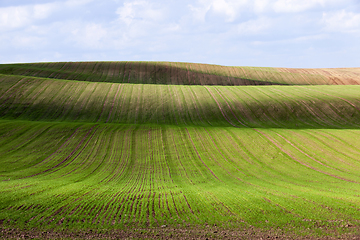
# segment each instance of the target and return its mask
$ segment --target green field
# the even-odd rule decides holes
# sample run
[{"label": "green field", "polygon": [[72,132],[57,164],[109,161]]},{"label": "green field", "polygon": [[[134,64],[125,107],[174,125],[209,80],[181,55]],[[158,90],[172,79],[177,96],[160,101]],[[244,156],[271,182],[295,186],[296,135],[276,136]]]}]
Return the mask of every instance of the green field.
[{"label": "green field", "polygon": [[346,237],[358,236],[360,228],[360,87],[353,84],[360,82],[359,69],[286,69],[239,67],[228,67],[201,64],[138,62],[112,62],[92,63],[77,63],[0,64],[0,228],[5,229],[32,229],[63,231],[99,231],[151,229],[202,229],[206,232],[209,227],[228,231],[247,230],[265,234],[277,234],[302,238],[331,236]]}]

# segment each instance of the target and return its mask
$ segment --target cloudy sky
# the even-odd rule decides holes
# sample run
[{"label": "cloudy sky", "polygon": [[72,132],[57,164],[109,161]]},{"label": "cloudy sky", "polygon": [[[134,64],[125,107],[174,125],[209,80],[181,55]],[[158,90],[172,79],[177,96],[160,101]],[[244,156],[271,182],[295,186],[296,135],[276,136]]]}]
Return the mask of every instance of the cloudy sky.
[{"label": "cloudy sky", "polygon": [[360,0],[354,0],[142,0],[57,0],[0,0],[0,63],[55,61],[173,61],[207,63],[236,66],[301,67],[360,67]]}]

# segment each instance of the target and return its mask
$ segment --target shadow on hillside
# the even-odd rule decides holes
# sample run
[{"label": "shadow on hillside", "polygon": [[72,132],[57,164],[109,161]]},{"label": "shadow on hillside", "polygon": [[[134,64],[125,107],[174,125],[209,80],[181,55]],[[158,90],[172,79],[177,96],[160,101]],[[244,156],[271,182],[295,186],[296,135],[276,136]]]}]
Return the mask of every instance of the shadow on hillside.
[{"label": "shadow on hillside", "polygon": [[211,73],[207,73],[207,68],[202,71],[191,70],[179,67],[163,64],[140,62],[86,62],[82,63],[61,63],[67,67],[59,65],[57,68],[43,67],[39,64],[16,64],[0,65],[0,74],[11,75],[16,75],[56,79],[98,82],[125,83],[142,84],[160,84],[183,85],[211,85],[234,86],[248,86],[271,85],[289,85],[275,82],[263,81],[260,79],[249,79],[241,77],[234,77],[233,73],[219,72],[215,74]]},{"label": "shadow on hillside", "polygon": [[[360,112],[349,105],[337,103],[338,111],[328,108],[328,103],[321,105],[316,103],[300,104],[288,107],[271,103],[265,103],[259,104],[255,102],[247,104],[245,110],[242,102],[234,102],[231,104],[239,108],[233,109],[223,107],[222,112],[220,109],[210,105],[196,106],[195,105],[180,109],[174,108],[171,102],[148,104],[152,107],[137,106],[136,103],[126,105],[121,108],[111,106],[97,107],[91,106],[59,104],[51,101],[30,104],[32,103],[9,101],[0,108],[0,118],[5,119],[12,119],[38,121],[61,122],[83,122],[102,123],[125,124],[159,124],[185,126],[203,126],[249,128],[277,128],[300,129],[360,129]],[[129,97],[125,102],[131,102]],[[2,102],[0,98],[0,107]]]}]

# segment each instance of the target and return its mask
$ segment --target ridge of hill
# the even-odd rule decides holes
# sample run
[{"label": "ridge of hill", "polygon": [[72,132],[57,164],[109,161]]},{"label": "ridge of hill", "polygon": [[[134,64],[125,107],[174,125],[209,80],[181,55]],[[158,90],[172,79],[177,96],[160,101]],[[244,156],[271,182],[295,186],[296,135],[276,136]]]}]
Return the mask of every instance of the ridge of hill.
[{"label": "ridge of hill", "polygon": [[4,64],[0,65],[0,74],[29,76],[47,78],[99,82],[150,84],[196,85],[221,85],[228,86],[251,85],[360,85],[360,68],[306,69],[277,68],[261,67],[233,67],[205,64],[170,62],[61,62],[59,63],[40,63],[18,64]]},{"label": "ridge of hill", "polygon": [[6,75],[0,75],[0,118],[18,120],[110,123],[131,124],[163,124],[189,126],[213,126],[277,128],[356,128],[360,126],[360,105],[359,96],[360,86],[243,86],[169,85],[92,82]]}]

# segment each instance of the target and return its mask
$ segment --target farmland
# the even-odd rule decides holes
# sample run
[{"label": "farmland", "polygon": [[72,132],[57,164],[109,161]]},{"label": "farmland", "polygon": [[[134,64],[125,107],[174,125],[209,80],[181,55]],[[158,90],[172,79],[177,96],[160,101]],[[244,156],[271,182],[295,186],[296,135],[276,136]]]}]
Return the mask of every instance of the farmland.
[{"label": "farmland", "polygon": [[97,231],[169,229],[178,230],[203,229],[202,235],[218,238],[221,231],[237,231],[254,232],[271,236],[321,237],[328,236],[353,236],[359,233],[360,211],[360,98],[360,69],[298,69],[230,67],[203,64],[138,62],[112,62],[92,63],[77,63],[2,64],[0,68],[0,223],[1,229],[32,229],[63,231]]}]

